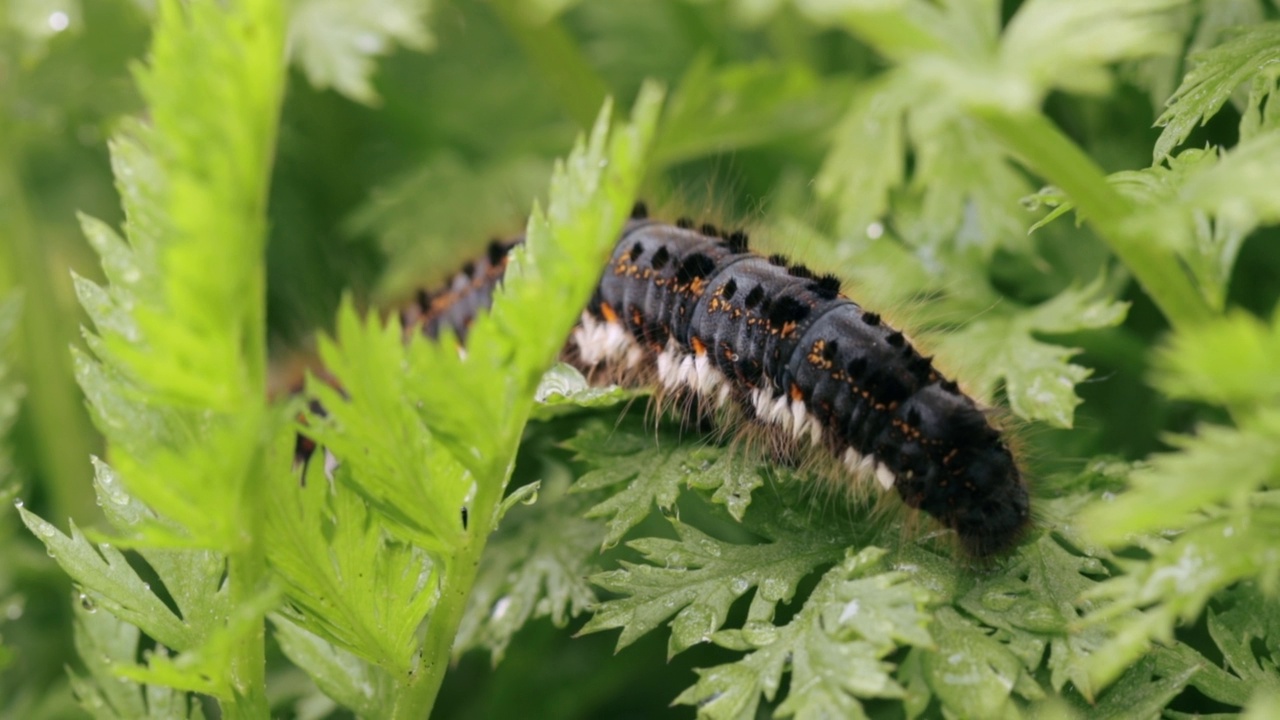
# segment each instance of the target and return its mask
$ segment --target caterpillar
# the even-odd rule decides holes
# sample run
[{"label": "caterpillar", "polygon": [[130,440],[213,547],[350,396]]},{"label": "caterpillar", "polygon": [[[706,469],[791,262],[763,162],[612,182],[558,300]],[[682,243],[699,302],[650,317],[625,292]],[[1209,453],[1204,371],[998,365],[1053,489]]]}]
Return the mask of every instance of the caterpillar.
[{"label": "caterpillar", "polygon": [[[824,458],[833,475],[856,484],[870,481],[954,531],[964,552],[980,560],[1006,553],[1017,544],[1031,523],[1028,487],[1008,444],[980,406],[913,347],[904,334],[842,294],[840,281],[833,275],[818,275],[780,255],[760,256],[748,248],[748,235],[682,219],[673,225],[650,220],[643,204],[636,204],[595,292],[563,349],[562,360],[578,368],[593,383],[653,388],[660,403],[664,399],[762,435],[781,456]],[[442,290],[420,293],[399,315],[406,333],[422,332],[433,338],[449,327],[463,340],[474,316],[488,307],[516,241],[491,241],[484,256],[465,265]]]}]

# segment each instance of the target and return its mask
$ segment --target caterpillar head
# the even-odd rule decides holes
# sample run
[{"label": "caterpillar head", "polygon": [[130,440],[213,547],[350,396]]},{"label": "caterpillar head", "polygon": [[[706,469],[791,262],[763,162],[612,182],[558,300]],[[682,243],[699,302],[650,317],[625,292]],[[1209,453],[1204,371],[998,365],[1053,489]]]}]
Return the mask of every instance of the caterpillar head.
[{"label": "caterpillar head", "polygon": [[963,548],[970,556],[981,559],[1000,555],[1014,548],[1030,525],[1030,497],[1022,473],[999,431],[991,425],[986,416],[967,396],[937,384],[924,388],[904,405],[904,417],[912,418],[919,440],[905,444],[902,454],[906,464],[895,485],[905,502],[924,511],[955,531]]}]

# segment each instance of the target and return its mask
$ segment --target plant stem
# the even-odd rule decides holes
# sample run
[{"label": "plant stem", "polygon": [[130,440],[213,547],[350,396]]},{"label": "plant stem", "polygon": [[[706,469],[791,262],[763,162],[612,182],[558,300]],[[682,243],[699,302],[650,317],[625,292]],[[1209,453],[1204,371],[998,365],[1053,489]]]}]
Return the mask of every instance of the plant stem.
[{"label": "plant stem", "polygon": [[1082,216],[1094,226],[1098,234],[1130,271],[1143,289],[1175,328],[1197,324],[1212,316],[1210,308],[1173,252],[1160,246],[1140,224],[1128,222],[1133,213],[1133,206],[1109,184],[1101,169],[1041,113],[1013,113],[1007,110],[978,110],[974,112],[1031,169],[1059,187],[1073,200]]},{"label": "plant stem", "polygon": [[[34,463],[43,472],[50,502],[49,515],[64,523],[68,516],[86,525],[101,515],[93,503],[93,494],[84,490],[91,471],[87,460],[98,444],[74,381],[67,347],[76,340],[71,317],[72,307],[60,302],[53,284],[46,243],[39,238],[30,214],[20,172],[22,157],[22,131],[12,119],[4,121],[5,110],[17,94],[0,83],[0,184],[0,292],[17,283],[23,296],[18,350],[28,396],[24,404],[32,425]],[[7,84],[16,86],[16,77]],[[8,67],[14,75],[21,71]],[[0,76],[7,69],[0,66]]]},{"label": "plant stem", "polygon": [[[1029,169],[1064,190],[1110,250],[1123,262],[1174,328],[1197,324],[1212,316],[1211,309],[1174,253],[1156,243],[1149,229],[1131,221],[1134,207],[1107,182],[1106,175],[1089,156],[1059,130],[1043,113],[1030,109],[1020,109],[983,104],[968,107],[969,112],[988,126]],[[898,59],[933,54],[946,58],[954,53],[922,23],[896,10],[846,11],[834,19],[887,58]]]}]

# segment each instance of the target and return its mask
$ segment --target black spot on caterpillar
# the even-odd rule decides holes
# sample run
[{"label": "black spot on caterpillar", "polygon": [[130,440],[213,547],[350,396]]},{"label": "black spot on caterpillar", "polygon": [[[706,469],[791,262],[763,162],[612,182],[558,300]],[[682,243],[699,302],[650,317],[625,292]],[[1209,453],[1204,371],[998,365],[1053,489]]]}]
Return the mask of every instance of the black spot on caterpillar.
[{"label": "black spot on caterpillar", "polygon": [[[969,555],[983,559],[1009,551],[1031,524],[1027,485],[1005,440],[980,407],[922,356],[901,333],[841,294],[837,277],[818,275],[778,254],[765,258],[748,250],[745,233],[727,233],[682,217],[674,226],[649,220],[647,210],[639,204],[624,230],[595,293],[565,347],[562,357],[594,382],[654,387],[660,398],[691,400],[683,406],[709,408],[727,421],[745,423],[768,435],[784,454],[819,453],[843,476],[871,480],[953,530]],[[421,295],[401,316],[407,332],[420,331],[434,338],[446,326],[463,336],[476,313],[488,307],[512,245],[494,242],[481,260],[467,266],[439,292]]]}]

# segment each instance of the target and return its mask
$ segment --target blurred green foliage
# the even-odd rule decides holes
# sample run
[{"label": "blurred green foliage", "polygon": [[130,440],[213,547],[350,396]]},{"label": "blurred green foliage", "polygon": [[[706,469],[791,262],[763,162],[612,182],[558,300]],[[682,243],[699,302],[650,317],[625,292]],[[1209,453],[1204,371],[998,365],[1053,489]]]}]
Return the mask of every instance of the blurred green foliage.
[{"label": "blurred green foliage", "polygon": [[[22,498],[22,515],[0,508],[0,717],[418,716],[434,702],[436,717],[796,716],[801,717],[1148,717],[1243,712],[1269,718],[1280,682],[1280,512],[1279,314],[1280,134],[1280,10],[1272,0],[654,0],[333,0],[255,1],[0,0],[0,501]],[[971,569],[901,515],[817,504],[805,476],[624,411],[629,396],[588,390],[562,366],[533,392],[637,183],[657,214],[749,226],[755,242],[851,280],[849,294],[905,324],[973,394],[1010,409],[1033,477],[1040,523],[1023,548],[991,568]],[[400,344],[398,330],[356,308],[385,308],[444,277],[493,236],[514,236],[548,193],[519,276],[460,361],[452,345]],[[299,401],[267,399],[297,380],[265,363],[320,353],[351,396],[309,385],[333,413],[309,418],[315,434],[346,460],[332,484],[315,462],[302,488],[287,470]],[[580,149],[553,183],[553,166],[592,125],[608,96],[637,124]],[[638,102],[646,79],[667,86],[662,119],[646,143],[653,98]]]}]

